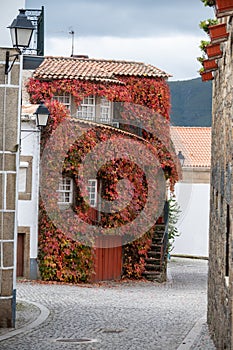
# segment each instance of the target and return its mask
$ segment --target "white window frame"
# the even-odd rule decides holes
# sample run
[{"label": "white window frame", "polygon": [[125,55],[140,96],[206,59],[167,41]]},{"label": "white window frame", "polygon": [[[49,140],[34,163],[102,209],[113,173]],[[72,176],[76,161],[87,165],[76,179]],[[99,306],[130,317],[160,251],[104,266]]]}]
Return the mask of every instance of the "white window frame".
[{"label": "white window frame", "polygon": [[76,114],[76,115],[78,118],[86,120],[93,121],[96,119],[96,98],[94,95],[90,95],[86,97],[85,97],[81,103],[78,107]]},{"label": "white window frame", "polygon": [[[59,184],[57,192],[58,194],[58,204],[63,205],[68,205],[73,203],[73,179],[69,177],[63,177],[59,179]],[[66,200],[68,197],[68,201]]]},{"label": "white window frame", "polygon": [[65,94],[58,95],[54,95],[52,99],[55,100],[56,100],[61,103],[65,105],[70,111],[71,107],[71,95],[67,93],[63,93]]},{"label": "white window frame", "polygon": [[33,157],[31,156],[20,156],[20,161],[18,179],[18,196],[19,200],[31,200],[32,198],[32,165]]},{"label": "white window frame", "polygon": [[88,95],[90,96],[85,97],[80,104],[77,109],[76,113],[76,117],[85,120],[98,122],[104,124],[111,124],[113,112],[113,106],[112,102],[108,100],[105,96],[99,97],[101,96],[92,95]]},{"label": "white window frame", "polygon": [[95,179],[89,179],[88,181],[88,185],[87,187],[89,203],[90,207],[97,207],[97,180]]},{"label": "white window frame", "polygon": [[110,123],[111,119],[111,103],[107,98],[103,96],[100,100],[100,122],[103,123]]}]

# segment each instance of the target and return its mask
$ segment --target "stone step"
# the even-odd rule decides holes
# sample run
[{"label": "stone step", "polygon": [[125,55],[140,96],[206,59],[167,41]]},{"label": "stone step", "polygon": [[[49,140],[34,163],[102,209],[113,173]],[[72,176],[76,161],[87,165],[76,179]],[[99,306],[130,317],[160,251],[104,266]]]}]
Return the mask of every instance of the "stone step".
[{"label": "stone step", "polygon": [[145,267],[146,271],[160,271],[161,267],[159,263],[159,265],[157,264],[158,265],[154,264],[146,264]]},{"label": "stone step", "polygon": [[160,264],[160,259],[149,257],[151,258],[146,258],[145,260],[146,264],[148,264],[151,265],[149,264],[156,265]]},{"label": "stone step", "polygon": [[163,224],[156,224],[154,228],[156,229],[154,230],[165,229],[165,226],[167,225]]},{"label": "stone step", "polygon": [[152,281],[156,281],[156,280],[160,281],[161,277],[161,273],[158,271],[153,271],[155,272],[149,271],[145,271],[143,274],[144,277],[148,280]]},{"label": "stone step", "polygon": [[153,242],[150,248],[151,251],[160,251],[161,247],[161,244],[155,244]]},{"label": "stone step", "polygon": [[157,246],[160,247],[161,247],[162,243],[162,238],[160,239],[152,239],[152,244]]},{"label": "stone step", "polygon": [[160,259],[161,254],[159,250],[159,252],[155,251],[149,251],[147,254],[148,257],[151,258]]}]

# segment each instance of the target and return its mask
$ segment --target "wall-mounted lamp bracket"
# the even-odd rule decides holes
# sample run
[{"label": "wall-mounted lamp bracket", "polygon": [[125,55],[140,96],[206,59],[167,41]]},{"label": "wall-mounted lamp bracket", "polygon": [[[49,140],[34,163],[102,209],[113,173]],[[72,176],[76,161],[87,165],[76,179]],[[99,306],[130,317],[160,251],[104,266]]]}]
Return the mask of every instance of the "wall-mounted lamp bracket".
[{"label": "wall-mounted lamp bracket", "polygon": [[[12,55],[11,56],[9,51],[6,51],[5,69],[5,75],[7,75],[11,70],[17,58],[18,60],[20,53]],[[10,65],[10,57],[14,57],[13,61],[12,61]]]}]

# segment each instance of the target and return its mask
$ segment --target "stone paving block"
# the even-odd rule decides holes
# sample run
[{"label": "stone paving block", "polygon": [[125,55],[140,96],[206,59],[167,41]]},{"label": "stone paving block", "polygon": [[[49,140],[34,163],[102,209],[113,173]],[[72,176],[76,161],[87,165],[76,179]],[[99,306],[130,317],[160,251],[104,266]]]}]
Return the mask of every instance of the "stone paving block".
[{"label": "stone paving block", "polygon": [[[76,285],[46,284],[33,282],[29,283],[18,283],[17,292],[18,297],[25,298],[29,301],[38,302],[50,309],[50,316],[37,328],[9,339],[0,342],[0,350],[51,350],[64,349],[69,350],[73,349],[102,350],[166,350],[177,350],[198,320],[206,315],[207,267],[207,261],[177,259],[169,263],[169,281],[161,284],[153,282],[109,282],[91,285]],[[192,349],[215,350],[206,329],[203,328],[203,334],[202,338],[197,334],[198,341]],[[81,343],[86,339],[93,342]]]}]

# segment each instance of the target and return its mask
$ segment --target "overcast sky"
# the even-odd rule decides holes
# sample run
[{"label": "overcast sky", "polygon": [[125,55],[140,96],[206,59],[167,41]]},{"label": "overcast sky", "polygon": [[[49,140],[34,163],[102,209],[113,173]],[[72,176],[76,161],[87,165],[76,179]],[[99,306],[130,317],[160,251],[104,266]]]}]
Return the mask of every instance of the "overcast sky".
[{"label": "overcast sky", "polygon": [[206,34],[198,28],[201,20],[214,17],[213,9],[204,6],[201,0],[84,0],[26,0],[26,8],[39,8],[43,5],[45,9],[45,55],[53,55],[70,56],[72,48],[72,37],[69,31],[74,30],[74,54],[86,54],[94,58],[120,59],[140,61],[152,64],[173,75],[172,80],[180,80],[199,77],[197,72],[200,66],[195,57],[201,55],[199,44],[201,39],[207,39]]}]

